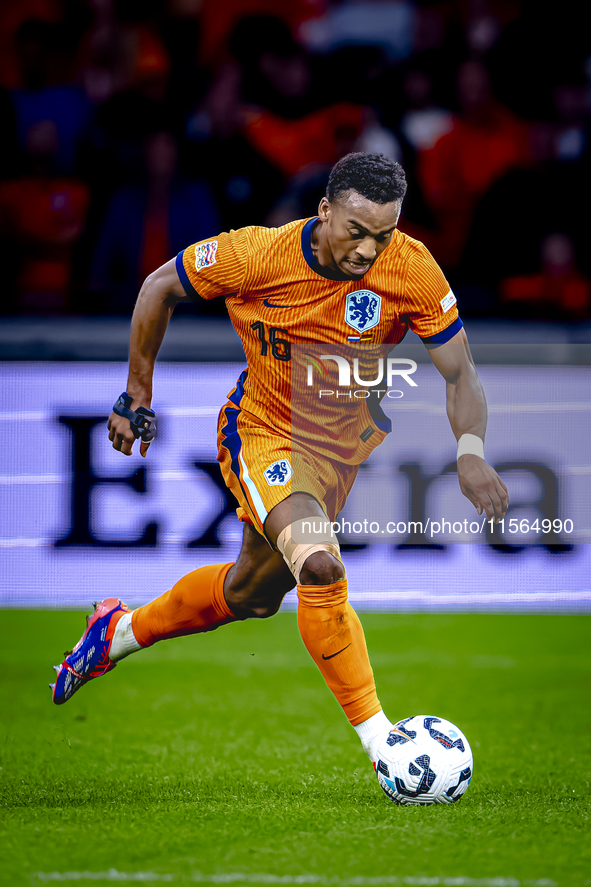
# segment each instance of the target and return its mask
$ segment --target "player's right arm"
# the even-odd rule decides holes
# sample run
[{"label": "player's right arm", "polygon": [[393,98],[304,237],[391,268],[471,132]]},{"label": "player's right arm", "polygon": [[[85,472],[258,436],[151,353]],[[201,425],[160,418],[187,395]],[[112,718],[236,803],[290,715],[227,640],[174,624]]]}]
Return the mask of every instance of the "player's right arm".
[{"label": "player's right arm", "polygon": [[[151,408],[152,384],[155,361],[176,302],[202,298],[207,300],[227,296],[240,290],[246,267],[250,228],[221,233],[217,238],[192,244],[148,277],[142,287],[133,313],[130,343],[129,376],[126,391],[133,398],[130,408],[135,412],[140,406]],[[131,455],[135,439],[128,419],[112,412],[108,422],[109,436],[114,448],[126,455]],[[142,442],[139,450],[142,456],[146,455],[150,443]]]},{"label": "player's right arm", "polygon": [[[133,313],[130,340],[129,370],[126,391],[133,399],[130,409],[137,410],[140,406],[151,408],[153,375],[156,358],[174,308],[178,301],[190,301],[176,270],[174,258],[148,276],[142,286]],[[126,455],[131,455],[135,438],[128,419],[113,412],[108,421],[109,438],[114,448]],[[141,441],[140,454],[145,457],[149,444]]]}]

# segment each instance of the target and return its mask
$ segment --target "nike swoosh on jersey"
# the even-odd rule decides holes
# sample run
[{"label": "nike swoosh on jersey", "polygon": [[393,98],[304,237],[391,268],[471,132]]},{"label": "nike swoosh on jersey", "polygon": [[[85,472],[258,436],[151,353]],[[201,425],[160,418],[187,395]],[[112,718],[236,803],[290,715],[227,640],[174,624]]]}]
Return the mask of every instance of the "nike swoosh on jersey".
[{"label": "nike swoosh on jersey", "polygon": [[343,648],[335,653],[328,656],[322,654],[322,659],[326,661],[338,655],[349,647],[352,644],[348,644],[345,648]]},{"label": "nike swoosh on jersey", "polygon": [[277,305],[269,302],[268,299],[264,299],[263,303],[266,307],[277,308],[292,308],[296,306],[284,305]]}]

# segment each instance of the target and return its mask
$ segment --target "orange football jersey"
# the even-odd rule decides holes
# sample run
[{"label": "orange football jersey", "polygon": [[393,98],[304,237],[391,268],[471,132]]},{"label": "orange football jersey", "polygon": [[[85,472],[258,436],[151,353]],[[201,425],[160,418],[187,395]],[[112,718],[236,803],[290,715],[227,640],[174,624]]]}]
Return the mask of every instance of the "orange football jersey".
[{"label": "orange football jersey", "polygon": [[280,228],[246,227],[188,247],[177,256],[177,273],[188,295],[208,299],[225,296],[231,321],[243,343],[249,370],[241,376],[239,407],[289,439],[297,438],[325,456],[353,465],[363,462],[390,429],[390,423],[367,386],[367,380],[379,379],[378,364],[410,328],[427,343],[443,344],[462,328],[455,299],[443,274],[426,247],[396,229],[389,244],[361,280],[336,280],[314,259],[310,240],[316,218],[292,222]]}]

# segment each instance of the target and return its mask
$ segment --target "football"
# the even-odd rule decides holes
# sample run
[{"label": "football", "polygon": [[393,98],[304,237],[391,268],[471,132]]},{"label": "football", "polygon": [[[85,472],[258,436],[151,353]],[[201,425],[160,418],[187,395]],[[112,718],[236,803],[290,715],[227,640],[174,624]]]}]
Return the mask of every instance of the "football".
[{"label": "football", "polygon": [[468,788],[473,773],[473,760],[471,748],[466,738],[459,728],[447,720],[433,716],[419,715],[399,721],[379,743],[377,747],[376,774],[380,785],[388,797],[399,805],[421,805],[448,804],[458,801]]}]

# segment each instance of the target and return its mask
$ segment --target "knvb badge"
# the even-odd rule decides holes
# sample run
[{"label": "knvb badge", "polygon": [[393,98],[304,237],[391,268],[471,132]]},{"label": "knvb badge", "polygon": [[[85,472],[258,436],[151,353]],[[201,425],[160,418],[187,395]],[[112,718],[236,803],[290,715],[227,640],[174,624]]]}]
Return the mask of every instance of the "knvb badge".
[{"label": "knvb badge", "polygon": [[281,459],[268,466],[264,473],[265,478],[270,486],[279,485],[284,486],[292,478],[293,472],[289,460],[285,459]]},{"label": "knvb badge", "polygon": [[346,303],[345,318],[346,323],[355,329],[360,333],[365,333],[379,323],[381,311],[381,306],[382,300],[380,296],[368,290],[360,290],[348,294]]}]

